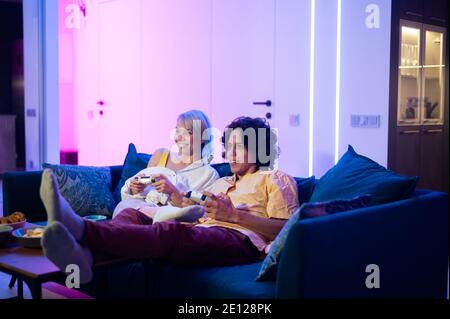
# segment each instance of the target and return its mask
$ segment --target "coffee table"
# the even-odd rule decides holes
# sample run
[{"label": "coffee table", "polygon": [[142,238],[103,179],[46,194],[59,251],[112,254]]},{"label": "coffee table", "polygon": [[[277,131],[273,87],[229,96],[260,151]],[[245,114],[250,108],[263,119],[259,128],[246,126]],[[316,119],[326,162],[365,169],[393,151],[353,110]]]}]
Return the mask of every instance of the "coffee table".
[{"label": "coffee table", "polygon": [[[45,257],[41,248],[26,248],[17,243],[12,240],[6,246],[0,248],[0,271],[11,275],[12,277],[9,287],[12,288],[17,280],[17,299],[23,299],[23,283],[25,282],[28,286],[33,299],[42,299],[42,284],[46,282],[62,280],[67,275],[58,269],[50,260]],[[145,267],[146,282],[148,284],[148,274],[149,260],[140,260],[125,258],[118,258],[110,260],[104,261],[94,266],[93,269],[104,269],[107,271],[109,267],[132,262],[143,262]],[[105,275],[104,284],[105,294],[107,294],[107,278]],[[36,224],[27,223],[24,227],[30,227],[37,226]],[[146,291],[148,291],[148,287],[146,283]]]},{"label": "coffee table", "polygon": [[[11,289],[17,279],[17,283],[18,299],[23,299],[23,283],[25,282],[29,288],[33,299],[42,299],[42,283],[57,280],[62,278],[66,275],[58,269],[53,263],[44,256],[42,249],[34,248],[25,248],[13,240],[11,242],[4,247],[0,248],[0,271],[12,275],[12,279],[9,285]],[[32,227],[37,225],[28,223],[24,227]]]}]

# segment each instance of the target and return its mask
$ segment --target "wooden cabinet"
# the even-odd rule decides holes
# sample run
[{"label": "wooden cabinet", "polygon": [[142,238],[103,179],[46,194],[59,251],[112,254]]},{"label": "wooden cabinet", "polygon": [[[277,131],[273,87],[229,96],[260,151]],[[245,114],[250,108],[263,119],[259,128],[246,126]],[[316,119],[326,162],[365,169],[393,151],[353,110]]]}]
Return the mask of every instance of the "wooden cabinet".
[{"label": "wooden cabinet", "polygon": [[425,2],[417,0],[409,1],[393,1],[391,35],[391,68],[388,167],[401,174],[420,177],[418,188],[424,188],[448,191],[448,70],[448,59],[447,28],[448,20],[447,15],[448,1],[441,1]]},{"label": "wooden cabinet", "polygon": [[430,1],[426,0],[393,0],[392,4],[393,4],[392,8],[398,12],[400,19],[404,19],[417,22],[426,23],[434,25],[443,26],[448,26],[448,18],[449,0],[434,0]]},{"label": "wooden cabinet", "polygon": [[424,23],[441,26],[448,26],[448,20],[449,0],[434,0],[432,1],[426,1],[424,7]]},{"label": "wooden cabinet", "polygon": [[442,126],[431,126],[427,127],[422,127],[420,137],[420,171],[421,179],[418,185],[422,188],[444,190],[444,178],[448,178],[448,176],[444,176],[444,146],[444,135]]}]

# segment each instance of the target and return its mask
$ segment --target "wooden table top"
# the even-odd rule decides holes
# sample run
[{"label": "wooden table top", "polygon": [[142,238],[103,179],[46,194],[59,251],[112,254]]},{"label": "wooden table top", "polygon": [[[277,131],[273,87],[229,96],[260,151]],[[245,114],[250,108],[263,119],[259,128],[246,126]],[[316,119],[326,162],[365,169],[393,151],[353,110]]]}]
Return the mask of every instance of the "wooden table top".
[{"label": "wooden table top", "polygon": [[[45,257],[41,248],[25,248],[13,240],[4,247],[0,248],[0,271],[17,274],[35,279],[42,279],[63,274],[50,260]],[[31,227],[37,225],[28,223],[24,227]]]},{"label": "wooden table top", "polygon": [[[12,238],[6,246],[0,248],[0,271],[1,271],[11,274],[17,274],[25,277],[42,281],[51,280],[65,274],[56,267],[50,260],[45,257],[41,248],[26,248],[22,246]],[[110,266],[142,261],[142,259],[133,259],[121,257],[111,258],[111,259],[96,263],[93,268],[94,269],[108,268]],[[43,226],[35,224],[26,223],[24,227]]]}]

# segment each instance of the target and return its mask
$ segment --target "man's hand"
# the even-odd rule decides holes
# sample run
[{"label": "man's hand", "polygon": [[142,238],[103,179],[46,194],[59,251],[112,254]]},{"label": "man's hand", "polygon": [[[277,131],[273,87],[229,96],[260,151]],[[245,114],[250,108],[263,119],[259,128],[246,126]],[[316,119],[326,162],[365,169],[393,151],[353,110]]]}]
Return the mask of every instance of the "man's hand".
[{"label": "man's hand", "polygon": [[203,192],[203,194],[209,197],[212,201],[202,201],[200,204],[205,207],[206,213],[207,213],[207,217],[215,219],[221,221],[233,223],[237,223],[238,213],[231,200],[228,196],[222,193],[215,195],[209,192]]},{"label": "man's hand", "polygon": [[181,193],[182,197],[181,207],[186,207],[194,205],[197,205],[197,203],[190,199],[186,197],[186,192],[183,192]]}]

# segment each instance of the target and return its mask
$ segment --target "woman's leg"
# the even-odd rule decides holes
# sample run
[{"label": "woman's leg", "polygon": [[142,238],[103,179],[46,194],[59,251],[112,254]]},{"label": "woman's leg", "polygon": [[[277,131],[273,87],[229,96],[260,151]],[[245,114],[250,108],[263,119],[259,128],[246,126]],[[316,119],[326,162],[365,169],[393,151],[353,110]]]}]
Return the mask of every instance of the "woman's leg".
[{"label": "woman's leg", "polygon": [[[130,208],[128,208],[123,210],[114,217],[109,223],[124,224],[145,225],[151,225],[153,222],[152,218],[149,217],[145,214],[136,209]],[[152,207],[153,209],[157,209],[156,207]]]}]

